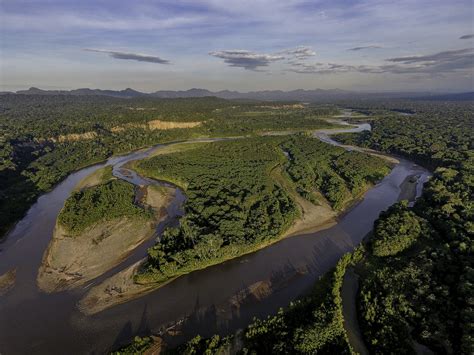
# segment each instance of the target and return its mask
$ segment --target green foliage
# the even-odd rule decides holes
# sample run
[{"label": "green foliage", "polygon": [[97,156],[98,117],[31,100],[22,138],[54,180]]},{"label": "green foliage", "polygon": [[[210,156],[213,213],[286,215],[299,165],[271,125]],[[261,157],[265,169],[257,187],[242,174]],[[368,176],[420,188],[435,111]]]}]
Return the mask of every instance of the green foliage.
[{"label": "green foliage", "polygon": [[375,268],[363,281],[359,298],[362,316],[361,323],[366,344],[374,353],[415,354],[406,317],[413,317],[416,313],[412,306],[410,296],[416,294],[416,288],[421,274],[419,269],[413,264],[403,270],[391,269],[394,265],[386,262],[386,266]]},{"label": "green foliage", "polygon": [[228,354],[231,344],[232,337],[220,337],[219,335],[215,335],[210,338],[203,338],[198,335],[182,346],[169,352],[170,354],[183,355],[221,355]]},{"label": "green foliage", "polygon": [[58,222],[73,234],[79,234],[87,228],[101,221],[115,219],[121,217],[141,218],[146,219],[151,218],[151,213],[142,209],[134,204],[135,193],[133,185],[123,181],[117,180],[112,180],[107,183],[88,188],[84,190],[74,192],[66,201],[64,207],[58,216]]},{"label": "green foliage", "polygon": [[284,189],[273,181],[270,176],[271,170],[284,159],[276,144],[284,138],[263,137],[210,143],[185,152],[180,152],[157,156],[140,162],[137,168],[144,175],[173,182],[184,188],[188,198],[184,205],[185,215],[181,218],[179,228],[167,228],[158,244],[149,250],[149,271],[160,279],[171,277],[183,272],[202,267],[223,259],[236,256],[255,247],[259,243],[276,238],[291,225],[298,212],[294,203]]},{"label": "green foliage", "polygon": [[403,251],[413,245],[419,237],[423,235],[423,232],[428,233],[424,220],[416,215],[413,211],[409,210],[407,200],[393,206],[387,211],[381,214],[374,227],[374,231],[371,239],[372,255],[383,257],[384,256],[395,255]]},{"label": "green foliage", "polygon": [[114,351],[110,354],[113,355],[137,355],[142,354],[147,350],[152,347],[153,343],[153,339],[150,337],[143,337],[135,336],[131,344],[128,345],[119,349],[120,350]]},{"label": "green foliage", "polygon": [[[355,186],[360,181],[373,181],[389,170],[382,160],[359,153],[346,154],[344,150],[301,135],[259,137],[209,143],[184,152],[159,155],[137,163],[137,168],[143,175],[172,182],[185,189],[188,198],[184,206],[185,214],[180,220],[179,227],[166,229],[159,242],[149,250],[148,270],[137,278],[138,282],[158,282],[253,250],[262,244],[278,238],[291,225],[299,211],[291,197],[293,193],[279,172],[283,167],[294,180],[300,191],[312,183],[312,191],[319,193],[314,175],[327,171],[347,189],[346,185]],[[297,171],[313,173],[313,180],[304,178],[298,180],[296,176]],[[350,168],[341,169],[340,164],[347,164]],[[344,171],[344,179],[338,175],[338,171]],[[346,201],[353,196],[349,192]],[[367,167],[363,166],[362,162],[367,162]]]},{"label": "green foliage", "polygon": [[382,159],[367,154],[363,154],[353,151],[344,151],[344,153],[338,156],[333,162],[333,168],[345,181],[348,188],[353,195],[356,195],[363,191],[368,184],[374,184],[382,179],[386,175],[389,173],[390,169],[387,163]]},{"label": "green foliage", "polygon": [[389,172],[388,166],[382,159],[357,152],[348,152],[341,148],[330,146],[314,138],[299,136],[283,143],[282,148],[290,157],[287,169],[288,174],[297,185],[299,193],[304,197],[314,202],[318,200],[314,193],[320,191],[332,205],[336,209],[342,209],[346,203],[355,197],[369,185],[379,180]]},{"label": "green foliage", "polygon": [[[472,117],[474,106],[473,102],[431,102],[395,101],[391,102],[383,102],[347,103],[352,107],[368,109],[373,113],[374,118],[371,122],[372,132],[363,132],[359,134],[349,134],[339,135],[338,139],[347,143],[354,143],[358,145],[369,146],[377,150],[403,155],[423,165],[435,168],[439,166],[455,166],[466,163],[472,167],[474,143],[474,127]],[[390,110],[399,110],[401,109],[415,113],[409,116],[404,116]]]}]

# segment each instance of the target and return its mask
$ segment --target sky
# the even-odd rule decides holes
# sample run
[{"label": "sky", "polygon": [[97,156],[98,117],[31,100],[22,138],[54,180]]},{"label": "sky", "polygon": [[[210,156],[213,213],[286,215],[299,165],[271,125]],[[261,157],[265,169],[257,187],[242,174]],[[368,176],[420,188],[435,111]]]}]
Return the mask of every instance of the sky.
[{"label": "sky", "polygon": [[33,86],[45,89],[69,89],[85,87],[107,89],[123,89],[129,87],[146,92],[161,90],[184,90],[197,87],[212,90],[236,90],[240,91],[310,89],[340,89],[370,92],[393,91],[416,91],[457,92],[474,90],[474,6],[471,0],[176,0],[0,0],[0,90],[13,91]]}]

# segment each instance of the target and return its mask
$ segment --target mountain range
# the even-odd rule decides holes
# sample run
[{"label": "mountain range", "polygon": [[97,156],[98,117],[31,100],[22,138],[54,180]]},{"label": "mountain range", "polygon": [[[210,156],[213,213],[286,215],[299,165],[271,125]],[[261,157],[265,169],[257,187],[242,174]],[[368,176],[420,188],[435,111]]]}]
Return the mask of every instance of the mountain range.
[{"label": "mountain range", "polygon": [[[129,88],[122,90],[107,90],[84,88],[69,90],[43,90],[32,86],[30,89],[17,91],[16,94],[37,95],[76,95],[80,96],[95,95],[116,97],[123,98],[148,97],[167,98],[178,98],[205,97],[212,96],[227,99],[248,99],[274,101],[325,101],[360,98],[358,99],[383,98],[405,98],[425,100],[474,100],[474,92],[450,94],[444,94],[425,92],[410,93],[404,92],[366,93],[336,89],[331,89],[325,90],[321,89],[307,90],[299,89],[290,91],[272,90],[244,92],[225,90],[213,92],[206,89],[194,88],[183,91],[162,90],[150,93],[145,93]],[[1,92],[0,94],[13,94],[8,92]]]}]

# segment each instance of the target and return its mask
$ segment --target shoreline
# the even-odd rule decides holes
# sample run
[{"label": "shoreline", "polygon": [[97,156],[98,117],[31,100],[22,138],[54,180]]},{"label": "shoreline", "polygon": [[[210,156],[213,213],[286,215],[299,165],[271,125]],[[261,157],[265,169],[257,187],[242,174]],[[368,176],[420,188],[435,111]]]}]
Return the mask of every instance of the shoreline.
[{"label": "shoreline", "polygon": [[156,233],[157,226],[166,219],[168,213],[162,211],[170,205],[176,190],[169,188],[160,191],[147,192],[145,204],[154,210],[153,218],[145,221],[129,218],[120,218],[95,224],[76,236],[69,236],[66,230],[57,221],[52,237],[43,255],[36,279],[37,286],[42,292],[50,293],[77,288],[103,275],[121,264],[140,246],[153,238]]},{"label": "shoreline", "polygon": [[4,295],[8,292],[15,286],[16,278],[16,268],[15,268],[6,272],[2,275],[0,275],[0,296]]},{"label": "shoreline", "polygon": [[[280,237],[250,247],[238,256],[230,255],[224,258],[216,260],[203,267],[181,273],[170,278],[162,282],[136,283],[133,279],[134,274],[129,273],[134,270],[137,271],[146,261],[146,256],[138,262],[105,280],[101,283],[93,287],[79,300],[78,305],[79,310],[84,314],[89,316],[100,312],[112,307],[140,297],[167,285],[180,277],[196,271],[201,271],[211,267],[219,265],[231,260],[237,259],[259,251],[265,248],[289,238],[311,234],[323,230],[328,229],[337,224],[337,221],[324,221],[323,223],[317,224],[306,229],[291,233],[285,232]],[[123,292],[119,293],[119,297],[112,300],[103,297],[111,296],[109,289],[118,286],[112,281],[122,280],[130,274],[129,281],[132,281],[123,286],[130,287],[131,294],[126,293],[130,290],[126,289]],[[139,290],[134,289],[139,287]],[[101,302],[101,304],[96,303]]]}]

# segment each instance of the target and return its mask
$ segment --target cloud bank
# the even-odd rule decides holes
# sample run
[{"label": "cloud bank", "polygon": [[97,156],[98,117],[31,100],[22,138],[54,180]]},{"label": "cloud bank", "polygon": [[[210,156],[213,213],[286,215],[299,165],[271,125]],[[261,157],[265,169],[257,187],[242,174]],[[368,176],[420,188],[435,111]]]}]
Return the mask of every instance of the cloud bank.
[{"label": "cloud bank", "polygon": [[83,50],[85,51],[109,54],[110,57],[117,59],[128,60],[132,60],[141,62],[145,62],[161,64],[170,64],[170,60],[163,59],[157,56],[135,53],[124,52],[108,50],[100,49],[93,49],[87,48]]},{"label": "cloud bank", "polygon": [[432,54],[389,58],[384,61],[395,64],[371,65],[358,65],[331,63],[293,63],[289,71],[302,74],[326,74],[356,72],[374,74],[386,73],[395,74],[416,74],[439,75],[456,72],[464,72],[468,73],[474,71],[474,48],[466,48],[462,49],[439,52]]},{"label": "cloud bank", "polygon": [[460,39],[469,39],[474,38],[474,34],[466,34],[468,35],[464,35],[460,37],[458,38]]},{"label": "cloud bank", "polygon": [[455,60],[466,55],[471,55],[469,54],[473,52],[474,48],[467,48],[463,49],[446,51],[435,53],[436,54],[427,55],[409,56],[386,59],[386,61],[393,62],[397,62],[406,64],[421,63],[434,63],[439,62],[450,61]]}]

